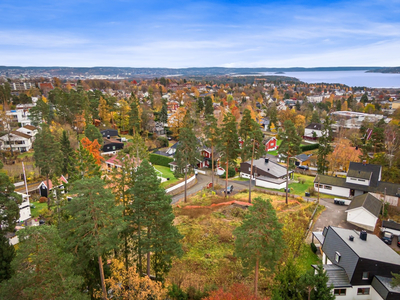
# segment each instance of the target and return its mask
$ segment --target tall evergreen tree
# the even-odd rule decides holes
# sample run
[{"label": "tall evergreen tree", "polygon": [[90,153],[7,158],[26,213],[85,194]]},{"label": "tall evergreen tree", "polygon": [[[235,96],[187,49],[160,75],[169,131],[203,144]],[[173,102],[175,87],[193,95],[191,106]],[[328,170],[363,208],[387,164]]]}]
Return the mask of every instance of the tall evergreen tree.
[{"label": "tall evergreen tree", "polygon": [[0,84],[0,99],[2,102],[3,111],[5,111],[5,104],[9,102],[11,98],[11,87],[9,83],[7,82],[3,83],[5,84]]},{"label": "tall evergreen tree", "polygon": [[239,146],[239,140],[237,131],[237,127],[236,118],[231,113],[227,113],[224,117],[223,122],[221,133],[221,141],[219,145],[221,157],[220,161],[224,163],[225,167],[226,178],[225,185],[225,197],[227,196],[228,174],[229,164],[233,165],[238,157],[240,151]]},{"label": "tall evergreen tree", "polygon": [[300,136],[297,133],[295,126],[292,121],[286,120],[284,123],[284,131],[279,132],[278,138],[282,140],[281,144],[278,150],[278,153],[285,157],[287,162],[287,167],[286,190],[286,204],[288,204],[288,184],[289,178],[290,158],[300,153],[301,151],[300,144],[302,140]]},{"label": "tall evergreen tree", "polygon": [[250,169],[249,192],[249,203],[251,203],[251,191],[253,171],[253,165],[254,159],[258,159],[265,155],[265,147],[263,144],[263,134],[259,125],[256,121],[252,119],[250,110],[246,109],[244,112],[243,117],[240,123],[239,135],[241,139],[242,143],[241,150],[241,159],[243,163],[251,158]]},{"label": "tall evergreen tree", "polygon": [[[174,216],[172,210],[170,196],[166,195],[165,190],[160,186],[160,182],[153,167],[149,164],[147,160],[143,160],[140,166],[137,170],[135,184],[131,191],[134,196],[134,200],[130,206],[132,213],[130,217],[130,223],[136,228],[133,236],[135,240],[134,244],[136,252],[138,256],[138,271],[142,275],[142,255],[146,254],[147,260],[146,274],[150,277],[150,268],[152,264],[157,279],[162,279],[164,275],[170,270],[172,257],[182,255],[182,250],[179,242],[182,238],[177,229],[173,224]],[[151,261],[151,252],[153,258]]]},{"label": "tall evergreen tree", "polygon": [[218,128],[217,120],[214,116],[213,114],[211,115],[206,116],[206,124],[204,128],[204,131],[206,139],[206,146],[207,146],[211,148],[211,156],[212,172],[211,177],[212,175],[212,187],[214,190],[214,167],[215,159],[214,155],[216,151],[217,148],[218,150],[218,143],[220,142],[220,138],[221,132],[219,126]]},{"label": "tall evergreen tree", "polygon": [[197,113],[201,113],[203,111],[204,107],[204,103],[202,98],[198,98],[196,102],[197,103],[197,107],[196,111]]},{"label": "tall evergreen tree", "polygon": [[329,162],[327,159],[328,155],[332,153],[333,152],[333,148],[331,144],[333,140],[333,137],[332,122],[331,118],[327,115],[324,122],[322,130],[322,134],[320,138],[318,139],[319,145],[317,158],[318,172],[318,173],[324,175],[328,170],[329,166]]},{"label": "tall evergreen tree", "polygon": [[68,172],[69,176],[69,184],[82,179],[87,178],[100,177],[102,173],[101,172],[101,166],[97,164],[96,160],[92,153],[89,152],[89,150],[83,147],[81,142],[78,150],[74,152],[72,163],[69,168]]},{"label": "tall evergreen tree", "polygon": [[241,225],[235,229],[234,234],[236,238],[235,243],[235,255],[241,259],[243,265],[247,270],[251,269],[255,269],[254,291],[257,295],[258,285],[258,279],[260,266],[271,271],[273,270],[282,253],[284,247],[284,243],[281,230],[282,226],[279,222],[274,209],[269,199],[266,200],[258,196],[254,201],[254,205],[249,207],[249,213],[245,217]]},{"label": "tall evergreen tree", "polygon": [[109,251],[117,248],[118,244],[118,234],[124,229],[125,225],[122,216],[122,206],[115,206],[114,196],[109,189],[105,189],[105,182],[98,177],[86,178],[79,181],[74,182],[72,186],[71,194],[76,195],[65,207],[66,213],[72,217],[69,220],[65,225],[65,234],[68,247],[80,256],[85,258],[94,260],[97,258],[100,271],[101,284],[103,293],[103,298],[107,299],[107,293],[105,287],[102,256]]},{"label": "tall evergreen tree", "polygon": [[205,115],[210,115],[214,113],[214,110],[212,98],[210,96],[206,96],[205,99]]},{"label": "tall evergreen tree", "polygon": [[37,126],[43,122],[41,121],[47,121],[49,118],[50,112],[50,108],[49,104],[44,101],[43,102],[43,97],[40,97],[36,103],[36,105],[29,110],[29,112],[30,118],[32,122],[32,125]]},{"label": "tall evergreen tree", "polygon": [[68,174],[69,169],[72,164],[73,156],[74,158],[74,151],[70,144],[68,133],[64,130],[63,131],[62,136],[60,141],[60,145],[62,154],[61,173],[65,175]]},{"label": "tall evergreen tree", "polygon": [[19,242],[19,248],[12,263],[12,268],[14,273],[10,279],[2,282],[0,289],[0,299],[56,299],[61,300],[74,299],[88,299],[87,295],[83,294],[80,290],[82,283],[82,277],[75,275],[72,269],[73,263],[73,256],[64,252],[65,241],[61,239],[55,226],[41,226],[37,227],[27,227],[26,229],[18,231]]},{"label": "tall evergreen tree", "polygon": [[91,124],[88,124],[85,129],[85,135],[89,140],[93,142],[96,138],[100,146],[103,142],[103,137],[98,128],[95,126]]},{"label": "tall evergreen tree", "polygon": [[141,119],[139,112],[139,104],[138,100],[134,94],[132,93],[130,98],[131,104],[130,103],[129,120],[129,124],[130,130],[133,134],[137,133],[138,134],[140,133]]},{"label": "tall evergreen tree", "polygon": [[164,125],[165,124],[168,122],[168,112],[167,105],[165,101],[163,101],[163,103],[159,116],[160,123],[161,121]]},{"label": "tall evergreen tree", "polygon": [[321,122],[319,115],[317,110],[314,110],[312,114],[310,122],[312,123],[316,123],[320,124]]},{"label": "tall evergreen tree", "polygon": [[300,271],[298,267],[295,263],[291,257],[286,262],[285,266],[281,268],[275,278],[276,283],[276,287],[273,291],[273,296],[272,300],[302,300],[303,285],[301,279],[301,275]]},{"label": "tall evergreen tree", "polygon": [[[0,173],[0,227],[0,235],[5,233],[3,232],[13,232],[15,228],[17,220],[19,219],[19,206],[18,206],[21,202],[21,197],[14,192],[15,186],[12,184],[8,175],[2,171]],[[0,171],[3,167],[3,164],[0,160]]]},{"label": "tall evergreen tree", "polygon": [[40,169],[40,173],[46,176],[47,196],[47,205],[49,210],[51,209],[50,200],[49,182],[49,178],[54,174],[59,174],[61,165],[61,157],[60,144],[56,141],[49,128],[47,124],[43,123],[41,128],[35,138],[34,144],[33,144],[35,164]]},{"label": "tall evergreen tree", "polygon": [[15,251],[14,246],[9,243],[9,239],[5,237],[4,233],[0,231],[0,284],[4,281],[10,279],[12,274],[12,271],[11,264],[15,256]]},{"label": "tall evergreen tree", "polygon": [[175,155],[174,157],[177,164],[177,167],[179,171],[184,173],[185,177],[185,181],[184,202],[187,202],[187,173],[195,167],[198,162],[199,157],[200,157],[198,149],[198,143],[195,135],[191,127],[185,127],[181,129],[179,135],[179,140]]},{"label": "tall evergreen tree", "polygon": [[334,294],[332,293],[333,287],[333,285],[328,286],[328,282],[329,278],[325,270],[324,270],[322,265],[318,265],[316,269],[317,272],[315,273],[314,278],[314,284],[315,288],[312,292],[311,297],[312,300],[334,300],[335,298]]}]

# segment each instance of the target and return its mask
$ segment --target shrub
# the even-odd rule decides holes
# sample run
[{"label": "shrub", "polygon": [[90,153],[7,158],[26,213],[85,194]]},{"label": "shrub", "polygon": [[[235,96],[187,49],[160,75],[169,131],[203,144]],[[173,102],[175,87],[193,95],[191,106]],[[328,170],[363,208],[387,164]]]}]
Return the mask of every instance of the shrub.
[{"label": "shrub", "polygon": [[[231,167],[229,167],[228,170],[228,178],[234,177],[236,174],[235,168]],[[223,178],[226,178],[226,172],[225,172],[219,177]]]},{"label": "shrub", "polygon": [[167,167],[171,167],[169,165],[169,163],[173,161],[173,158],[164,156],[158,154],[152,153],[150,153],[149,157],[149,161],[153,164],[155,165],[159,165]]},{"label": "shrub", "polygon": [[312,252],[316,254],[317,253],[317,249],[316,245],[312,242],[311,245],[311,250],[314,251]]},{"label": "shrub", "polygon": [[158,139],[156,140],[160,142],[160,147],[168,147],[169,145],[168,139],[165,137],[159,136],[161,137],[156,138]]},{"label": "shrub", "polygon": [[46,203],[47,202],[47,198],[45,197],[40,197],[39,202],[42,203]]},{"label": "shrub", "polygon": [[309,191],[310,196],[315,196],[315,188],[312,186],[308,188],[308,193]]},{"label": "shrub", "polygon": [[302,151],[303,152],[311,150],[314,150],[319,148],[319,144],[317,143],[318,144],[314,144],[304,145],[300,147]]}]

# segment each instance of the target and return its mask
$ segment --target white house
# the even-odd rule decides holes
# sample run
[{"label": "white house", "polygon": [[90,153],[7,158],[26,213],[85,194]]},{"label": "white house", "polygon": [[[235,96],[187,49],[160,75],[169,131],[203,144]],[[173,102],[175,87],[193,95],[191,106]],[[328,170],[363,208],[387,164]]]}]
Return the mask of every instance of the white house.
[{"label": "white house", "polygon": [[322,136],[322,134],[323,124],[315,123],[310,123],[305,129],[303,139],[315,140]]},{"label": "white house", "polygon": [[31,218],[31,211],[30,206],[29,195],[28,194],[18,193],[17,191],[17,195],[18,194],[21,196],[22,200],[21,204],[19,206],[20,214],[19,218],[19,222],[23,222]]},{"label": "white house", "polygon": [[348,222],[362,228],[372,231],[374,231],[382,206],[382,202],[370,193],[365,194],[354,197],[346,211],[347,215],[347,222]]},{"label": "white house", "polygon": [[16,129],[18,130],[13,131],[9,134],[3,135],[5,136],[0,137],[0,150],[9,150],[11,146],[13,148],[11,149],[23,152],[28,151],[32,148],[35,137],[37,133],[36,127],[29,125],[24,125],[26,126]]}]

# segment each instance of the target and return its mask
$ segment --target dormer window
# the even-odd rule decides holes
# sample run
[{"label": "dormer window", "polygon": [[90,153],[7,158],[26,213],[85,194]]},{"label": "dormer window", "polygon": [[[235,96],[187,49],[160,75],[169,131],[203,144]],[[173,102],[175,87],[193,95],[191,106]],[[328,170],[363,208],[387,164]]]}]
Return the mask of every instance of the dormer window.
[{"label": "dormer window", "polygon": [[338,264],[339,263],[341,258],[341,254],[340,253],[336,251],[335,254],[335,260]]}]

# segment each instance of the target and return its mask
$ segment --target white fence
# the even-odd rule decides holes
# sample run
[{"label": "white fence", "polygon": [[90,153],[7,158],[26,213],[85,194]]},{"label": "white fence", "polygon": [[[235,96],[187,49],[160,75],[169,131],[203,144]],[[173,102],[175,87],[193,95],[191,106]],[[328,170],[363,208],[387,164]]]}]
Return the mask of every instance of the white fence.
[{"label": "white fence", "polygon": [[[182,182],[167,189],[166,188],[166,193],[169,193],[185,185],[185,181]],[[194,174],[191,178],[187,179],[187,183],[189,183],[193,181],[193,179],[194,181],[196,177]]]}]

